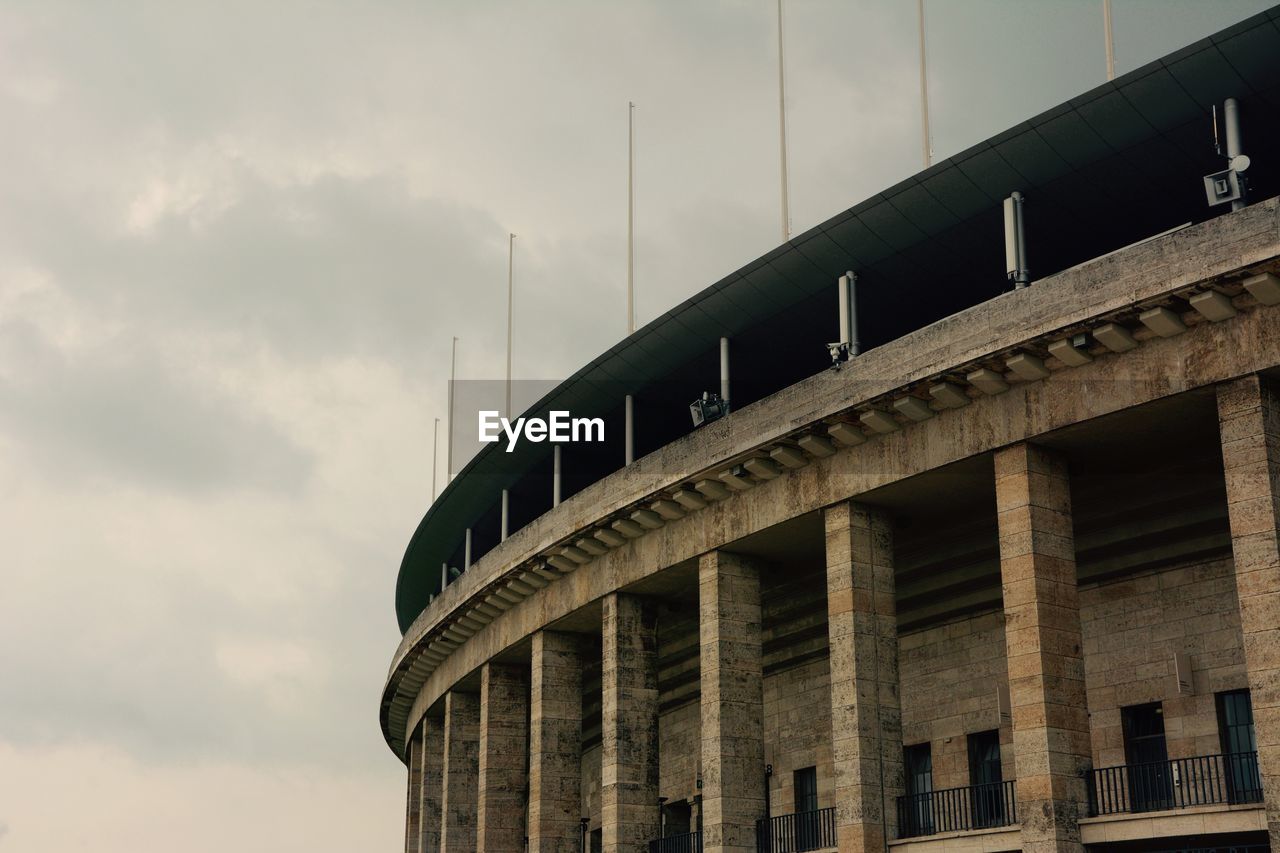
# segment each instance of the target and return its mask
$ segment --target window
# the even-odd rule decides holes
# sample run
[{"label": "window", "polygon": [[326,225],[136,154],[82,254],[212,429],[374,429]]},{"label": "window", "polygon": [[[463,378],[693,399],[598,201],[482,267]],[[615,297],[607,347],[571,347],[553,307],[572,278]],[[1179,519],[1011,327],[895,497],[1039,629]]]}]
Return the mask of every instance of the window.
[{"label": "window", "polygon": [[902,837],[910,837],[933,834],[933,822],[931,796],[932,788],[932,772],[931,745],[927,743],[904,747],[904,763],[906,794],[906,806],[903,811],[902,817],[906,824],[901,833]]},{"label": "window", "polygon": [[795,809],[796,813],[803,812],[815,811],[818,809],[816,775],[816,768],[812,766],[795,770],[793,774]]},{"label": "window", "polygon": [[816,767],[812,766],[795,770],[793,776],[795,811],[796,850],[801,851],[815,850],[820,847],[820,833],[817,790]]},{"label": "window", "polygon": [[1158,702],[1122,708],[1121,713],[1126,759],[1130,810],[1136,812],[1168,809],[1173,807],[1171,776],[1166,745],[1162,705]]},{"label": "window", "polygon": [[990,730],[968,735],[968,749],[972,822],[973,828],[985,828],[1005,825],[1002,771],[999,734],[998,730]]},{"label": "window", "polygon": [[1220,738],[1229,803],[1261,802],[1261,784],[1256,755],[1256,737],[1253,721],[1249,690],[1235,690],[1216,694],[1216,701]]},{"label": "window", "polygon": [[662,805],[662,833],[662,837],[688,834],[691,830],[692,818],[692,809],[689,800],[678,800],[673,802],[669,802]]}]

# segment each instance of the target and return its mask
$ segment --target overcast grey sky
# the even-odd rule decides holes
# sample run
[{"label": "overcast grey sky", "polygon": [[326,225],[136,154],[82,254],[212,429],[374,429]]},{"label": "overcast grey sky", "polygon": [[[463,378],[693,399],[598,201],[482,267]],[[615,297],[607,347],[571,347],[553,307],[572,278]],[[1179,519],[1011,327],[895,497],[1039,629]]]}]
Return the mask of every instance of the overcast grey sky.
[{"label": "overcast grey sky", "polygon": [[[779,237],[775,29],[773,0],[377,3],[84,2],[0,0],[0,687],[0,852],[186,850],[191,853],[392,850],[401,844],[404,770],[380,741],[378,695],[397,636],[392,604],[398,560],[430,496],[432,418],[444,415],[450,336],[459,335],[461,376],[502,376],[507,232],[518,236],[516,377],[564,377],[617,340],[625,329],[626,101],[637,105],[637,304],[641,324],[772,247]],[[793,232],[805,229],[920,168],[915,0],[786,0]],[[1103,81],[1102,0],[928,0],[933,147],[939,159]],[[1117,68],[1122,72],[1266,7],[1257,0],[1114,0]]]}]

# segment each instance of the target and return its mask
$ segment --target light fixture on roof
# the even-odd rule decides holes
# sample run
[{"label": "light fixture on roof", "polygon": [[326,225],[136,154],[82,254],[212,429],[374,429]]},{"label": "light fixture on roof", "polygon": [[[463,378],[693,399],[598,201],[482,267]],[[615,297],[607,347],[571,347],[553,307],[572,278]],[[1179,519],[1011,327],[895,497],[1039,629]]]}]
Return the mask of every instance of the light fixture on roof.
[{"label": "light fixture on roof", "polygon": [[694,400],[689,406],[694,429],[729,414],[730,383],[729,339],[722,336],[719,341],[720,385],[720,393],[704,392],[700,398]]},{"label": "light fixture on roof", "polygon": [[1247,180],[1244,173],[1250,166],[1250,158],[1242,153],[1238,104],[1235,98],[1228,98],[1222,103],[1223,137],[1220,141],[1218,129],[1218,112],[1216,104],[1213,109],[1213,127],[1215,150],[1229,161],[1227,169],[1205,176],[1204,183],[1207,201],[1210,207],[1230,203],[1233,211],[1241,209],[1247,204]]},{"label": "light fixture on roof", "polygon": [[716,392],[704,392],[700,398],[694,400],[689,406],[694,428],[696,428],[720,418],[727,414],[727,404]]}]

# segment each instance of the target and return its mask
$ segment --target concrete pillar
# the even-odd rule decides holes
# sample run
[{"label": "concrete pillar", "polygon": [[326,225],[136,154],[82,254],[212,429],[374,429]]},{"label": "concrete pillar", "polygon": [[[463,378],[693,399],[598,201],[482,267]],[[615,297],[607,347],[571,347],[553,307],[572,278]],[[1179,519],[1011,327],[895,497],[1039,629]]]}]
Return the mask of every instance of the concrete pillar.
[{"label": "concrete pillar", "polygon": [[531,669],[530,748],[528,846],[529,853],[579,853],[580,844],[582,712],[582,674],[585,663],[581,639],[573,634],[539,631],[532,638]]},{"label": "concrete pillar", "polygon": [[760,576],[758,567],[744,558],[718,551],[702,555],[699,564],[702,807],[704,849],[709,852],[752,853],[756,850],[755,822],[765,815]]},{"label": "concrete pillar", "polygon": [[1065,460],[1045,449],[1024,443],[994,453],[1000,555],[1016,775],[1016,805],[1023,849],[1029,853],[1083,853],[1078,820],[1086,814],[1086,785],[1083,774],[1092,761],[1085,684],[1069,484]]},{"label": "concrete pillar", "polygon": [[443,785],[444,726],[442,718],[424,717],[420,727],[422,746],[422,776],[420,806],[420,853],[436,853],[440,850]]},{"label": "concrete pillar", "polygon": [[415,734],[410,738],[407,748],[408,763],[405,844],[405,853],[420,853],[420,819],[422,780],[422,742],[419,734]]},{"label": "concrete pillar", "polygon": [[885,515],[862,505],[846,502],[829,507],[824,511],[835,793],[837,848],[842,853],[885,850],[887,840],[896,836],[896,799],[902,792],[902,740],[896,628],[895,588],[891,523]]},{"label": "concrete pillar", "polygon": [[1218,409],[1237,592],[1239,600],[1244,647],[1271,846],[1280,850],[1280,542],[1277,529],[1280,524],[1280,397],[1275,388],[1255,374],[1218,386]]},{"label": "concrete pillar", "polygon": [[441,849],[445,853],[473,853],[477,842],[478,755],[479,695],[450,691],[445,696]]},{"label": "concrete pillar", "polygon": [[476,850],[480,853],[519,853],[524,850],[528,746],[528,673],[523,666],[487,662],[481,669],[479,744],[479,770]]},{"label": "concrete pillar", "polygon": [[644,600],[621,593],[612,593],[602,598],[602,730],[601,775],[602,836],[604,850],[619,853],[636,853],[647,850],[647,842],[658,835],[658,713],[656,616]]}]

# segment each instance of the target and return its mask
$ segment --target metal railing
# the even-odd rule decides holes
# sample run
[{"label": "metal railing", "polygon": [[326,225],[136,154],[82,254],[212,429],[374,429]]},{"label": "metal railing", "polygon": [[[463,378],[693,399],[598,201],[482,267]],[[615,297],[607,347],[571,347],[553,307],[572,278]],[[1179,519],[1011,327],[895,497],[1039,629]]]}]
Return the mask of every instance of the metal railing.
[{"label": "metal railing", "polygon": [[668,836],[650,841],[648,847],[649,853],[703,853],[702,832],[698,830],[689,833]]},{"label": "metal railing", "polygon": [[1007,826],[1017,823],[1015,789],[1015,781],[1011,781],[974,785],[902,796],[898,798],[898,826],[900,839],[951,832]]},{"label": "metal railing", "polygon": [[834,847],[836,843],[835,808],[826,808],[817,810],[778,816],[756,822],[757,853],[800,853]]},{"label": "metal railing", "polygon": [[1255,752],[1180,758],[1157,762],[1109,767],[1090,771],[1089,790],[1090,814],[1094,816],[1111,814],[1170,810],[1202,805],[1258,803],[1262,801],[1262,784]]},{"label": "metal railing", "polygon": [[1181,847],[1162,848],[1155,853],[1271,853],[1271,847],[1267,844],[1227,844],[1214,847]]}]

